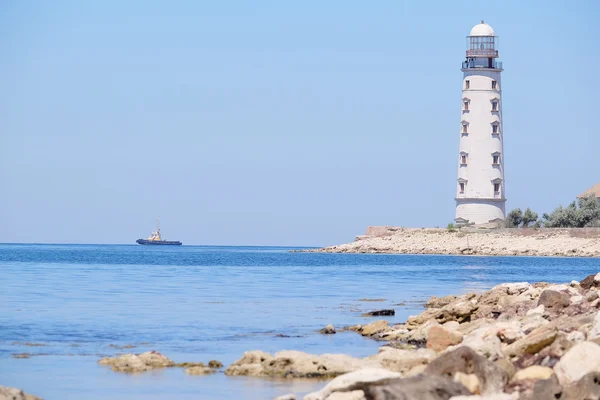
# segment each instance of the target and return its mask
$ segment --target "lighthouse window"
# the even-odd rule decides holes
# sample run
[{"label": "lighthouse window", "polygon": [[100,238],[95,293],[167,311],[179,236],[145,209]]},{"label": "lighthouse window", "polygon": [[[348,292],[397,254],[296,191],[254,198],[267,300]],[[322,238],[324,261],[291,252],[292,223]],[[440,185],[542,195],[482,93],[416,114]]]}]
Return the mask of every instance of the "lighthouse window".
[{"label": "lighthouse window", "polygon": [[463,123],[462,126],[462,132],[463,134],[467,134],[468,132],[468,125],[467,123]]},{"label": "lighthouse window", "polygon": [[492,84],[492,89],[497,89],[497,82],[494,80],[492,80],[491,86]]},{"label": "lighthouse window", "polygon": [[464,100],[463,103],[463,109],[464,111],[468,111],[469,109],[469,102],[468,100]]},{"label": "lighthouse window", "polygon": [[459,183],[459,187],[461,195],[463,192],[464,194],[465,187],[465,183],[461,183],[463,182]]},{"label": "lighthouse window", "polygon": [[494,155],[493,158],[493,165],[498,165],[499,163],[499,157],[498,155]]},{"label": "lighthouse window", "polygon": [[465,88],[468,89],[470,88],[470,80],[466,80],[465,83]]},{"label": "lighthouse window", "polygon": [[498,128],[498,124],[494,124],[493,126],[492,124],[492,134],[497,134],[499,133]]},{"label": "lighthouse window", "polygon": [[461,155],[461,163],[462,165],[466,165],[467,163],[467,156],[465,155]]},{"label": "lighthouse window", "polygon": [[494,192],[495,194],[499,194],[500,188],[500,183],[494,183]]},{"label": "lighthouse window", "polygon": [[492,111],[498,111],[498,101],[493,101],[492,104]]}]

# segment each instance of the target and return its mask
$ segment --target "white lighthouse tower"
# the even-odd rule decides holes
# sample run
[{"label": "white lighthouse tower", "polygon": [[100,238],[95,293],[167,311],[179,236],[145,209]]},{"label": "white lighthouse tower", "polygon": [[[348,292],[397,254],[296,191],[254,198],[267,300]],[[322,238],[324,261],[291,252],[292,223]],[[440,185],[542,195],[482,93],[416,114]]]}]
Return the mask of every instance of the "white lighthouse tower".
[{"label": "white lighthouse tower", "polygon": [[500,223],[505,217],[505,200],[502,107],[502,84],[501,80],[502,64],[498,60],[498,40],[491,26],[483,22],[473,27],[467,39],[466,61],[461,65],[463,73],[459,152],[457,156],[458,174],[456,189],[456,211],[455,222],[460,225],[469,224],[477,224]]}]

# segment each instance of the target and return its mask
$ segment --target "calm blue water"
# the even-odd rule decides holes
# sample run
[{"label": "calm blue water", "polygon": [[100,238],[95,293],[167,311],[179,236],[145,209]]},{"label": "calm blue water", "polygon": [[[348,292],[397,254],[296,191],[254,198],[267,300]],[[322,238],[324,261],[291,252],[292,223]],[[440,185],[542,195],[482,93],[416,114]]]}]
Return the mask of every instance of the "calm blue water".
[{"label": "calm blue water", "polygon": [[[246,351],[258,349],[270,352],[292,349],[315,353],[345,353],[357,356],[374,354],[380,344],[351,333],[322,336],[315,331],[329,323],[339,326],[370,322],[360,313],[379,308],[395,308],[397,313],[389,322],[400,322],[421,310],[419,302],[431,296],[482,290],[505,281],[533,281],[566,282],[600,271],[600,259],[381,255],[290,253],[288,247],[155,247],[104,245],[0,245],[0,384],[19,387],[47,399],[268,399],[287,392],[306,393],[324,385],[310,381],[285,382],[251,378],[230,378],[223,375],[189,377],[180,369],[170,369],[135,375],[118,374],[96,364],[100,356],[132,351],[158,350],[178,362],[218,359],[228,366]],[[25,359],[14,359],[12,353],[44,354]],[[136,345],[132,350],[115,350],[114,345]],[[362,298],[384,298],[385,302],[363,302]],[[23,346],[23,342],[41,343],[40,347]]]}]

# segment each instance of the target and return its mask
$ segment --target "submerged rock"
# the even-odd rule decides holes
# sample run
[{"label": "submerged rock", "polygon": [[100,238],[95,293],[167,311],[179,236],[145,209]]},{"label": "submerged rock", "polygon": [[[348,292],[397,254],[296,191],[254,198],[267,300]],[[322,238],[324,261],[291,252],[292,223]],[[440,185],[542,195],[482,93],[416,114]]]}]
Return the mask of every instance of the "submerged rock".
[{"label": "submerged rock", "polygon": [[216,368],[214,369],[222,368],[223,366],[223,365],[220,361],[216,360],[211,360],[208,362],[208,366],[211,368]]},{"label": "submerged rock", "polygon": [[319,333],[324,334],[335,334],[336,332],[334,326],[331,324],[329,324],[327,325],[319,331]]},{"label": "submerged rock", "polygon": [[383,310],[379,310],[368,312],[361,315],[363,316],[394,316],[395,314],[395,310],[391,309],[384,309]]},{"label": "submerged rock", "polygon": [[193,366],[195,367],[191,367],[184,370],[185,373],[191,375],[206,375],[211,374],[217,372],[213,369],[205,366]]},{"label": "submerged rock", "polygon": [[176,364],[161,353],[154,351],[137,354],[127,354],[116,357],[105,357],[97,362],[101,365],[111,366],[112,371],[121,372],[142,372],[158,368],[162,368],[175,366]]},{"label": "submerged rock", "polygon": [[380,367],[379,361],[354,358],[346,355],[336,354],[313,355],[297,351],[281,351],[273,355],[260,351],[245,352],[242,358],[231,365],[225,370],[225,374],[231,376],[248,376],[294,378],[331,378],[366,367]]}]

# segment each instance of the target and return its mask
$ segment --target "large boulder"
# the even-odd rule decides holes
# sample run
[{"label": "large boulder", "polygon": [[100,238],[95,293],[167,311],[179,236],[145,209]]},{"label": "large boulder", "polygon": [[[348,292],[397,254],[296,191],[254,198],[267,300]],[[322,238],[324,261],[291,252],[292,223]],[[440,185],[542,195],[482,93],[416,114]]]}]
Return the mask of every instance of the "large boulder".
[{"label": "large boulder", "polygon": [[503,391],[505,385],[508,381],[508,375],[503,369],[474,351],[468,347],[463,346],[440,356],[429,364],[426,368],[424,374],[440,375],[453,377],[458,372],[469,375],[470,374],[476,375],[480,382],[482,394],[490,394],[499,393]]},{"label": "large boulder", "polygon": [[15,388],[10,387],[0,386],[0,400],[43,400],[36,396],[24,393],[21,389]]},{"label": "large boulder", "polygon": [[365,368],[356,371],[341,375],[335,378],[319,391],[311,393],[305,396],[303,400],[323,400],[335,392],[347,392],[349,388],[361,383],[375,382],[383,379],[394,378],[399,378],[401,374],[380,368]]},{"label": "large boulder", "polygon": [[579,400],[583,399],[588,400],[596,400],[600,399],[600,372],[592,372],[585,375],[573,385],[565,387],[565,400]]},{"label": "large boulder", "polygon": [[101,365],[111,366],[112,371],[121,372],[142,372],[158,368],[162,368],[175,366],[174,362],[159,352],[153,351],[137,354],[127,354],[115,357],[105,357],[97,362]]},{"label": "large boulder", "polygon": [[445,376],[421,374],[413,377],[405,378],[386,379],[369,383],[360,383],[351,387],[351,389],[362,390],[366,399],[379,400],[447,400],[453,396],[466,395],[471,394],[463,385]]},{"label": "large boulder", "polygon": [[580,282],[580,285],[583,289],[587,290],[593,287],[600,287],[600,273],[596,273],[598,274],[593,274],[588,276]]},{"label": "large boulder", "polygon": [[554,367],[555,374],[562,385],[571,385],[581,379],[587,374],[593,372],[600,372],[600,346],[591,342],[582,342],[572,347],[560,360]]},{"label": "large boulder", "polygon": [[544,290],[541,294],[538,300],[537,306],[544,305],[545,309],[554,311],[562,309],[569,306],[571,302],[570,300],[570,296],[564,293],[558,291],[552,290]]}]

